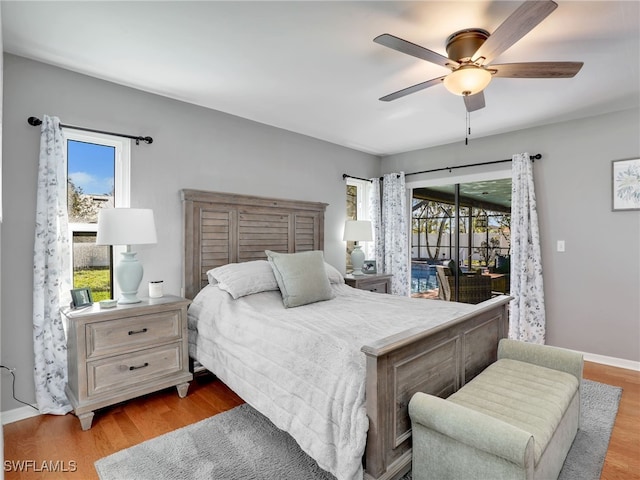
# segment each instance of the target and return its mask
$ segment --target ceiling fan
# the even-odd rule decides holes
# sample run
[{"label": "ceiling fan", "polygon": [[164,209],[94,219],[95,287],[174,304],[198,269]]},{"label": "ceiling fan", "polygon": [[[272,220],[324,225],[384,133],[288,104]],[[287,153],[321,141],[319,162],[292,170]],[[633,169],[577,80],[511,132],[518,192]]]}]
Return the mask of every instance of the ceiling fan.
[{"label": "ceiling fan", "polygon": [[486,30],[475,28],[466,29],[455,32],[447,38],[446,45],[447,57],[410,42],[386,33],[375,38],[374,42],[412,56],[449,68],[451,73],[403,89],[380,98],[381,101],[391,101],[442,83],[450,92],[463,97],[467,111],[471,112],[485,107],[484,89],[491,81],[493,77],[512,78],[570,78],[577,75],[584,62],[539,62],[496,64],[491,64],[492,60],[501,54],[523,37],[547,17],[558,5],[552,0],[527,0],[516,10],[490,35]]}]

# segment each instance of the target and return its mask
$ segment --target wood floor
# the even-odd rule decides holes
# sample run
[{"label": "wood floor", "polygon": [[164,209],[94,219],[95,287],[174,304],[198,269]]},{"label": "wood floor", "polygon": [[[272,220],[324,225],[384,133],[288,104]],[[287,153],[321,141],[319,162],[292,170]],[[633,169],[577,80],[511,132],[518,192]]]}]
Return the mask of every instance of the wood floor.
[{"label": "wood floor", "polygon": [[[241,399],[220,382],[209,376],[199,376],[192,384],[187,397],[180,400],[174,388],[104,409],[95,414],[92,430],[81,431],[78,420],[72,415],[60,416],[44,415],[9,424],[4,426],[5,463],[5,478],[9,480],[20,479],[74,479],[90,480],[98,478],[93,465],[96,460],[115,452],[229,409],[242,403]],[[623,393],[607,456],[600,480],[640,480],[640,372],[585,362],[584,378],[623,387]],[[22,473],[6,466],[12,466],[23,467]]]},{"label": "wood floor", "polygon": [[640,480],[640,372],[631,370],[617,368],[585,361],[583,377],[594,381],[622,387],[623,392],[602,473],[601,480]]}]

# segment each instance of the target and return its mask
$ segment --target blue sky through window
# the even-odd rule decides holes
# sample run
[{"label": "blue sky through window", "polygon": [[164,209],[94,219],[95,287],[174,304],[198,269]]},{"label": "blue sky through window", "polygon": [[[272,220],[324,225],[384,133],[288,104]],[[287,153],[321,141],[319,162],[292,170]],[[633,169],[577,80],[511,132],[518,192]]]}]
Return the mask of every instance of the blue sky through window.
[{"label": "blue sky through window", "polygon": [[86,194],[103,195],[112,195],[114,186],[115,156],[115,147],[83,142],[72,140],[68,140],[67,145],[68,175],[72,182]]}]

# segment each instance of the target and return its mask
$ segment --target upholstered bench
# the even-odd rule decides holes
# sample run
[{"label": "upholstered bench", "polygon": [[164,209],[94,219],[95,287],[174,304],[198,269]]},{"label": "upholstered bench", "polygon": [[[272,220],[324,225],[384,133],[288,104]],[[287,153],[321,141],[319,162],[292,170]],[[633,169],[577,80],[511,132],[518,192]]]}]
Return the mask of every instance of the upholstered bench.
[{"label": "upholstered bench", "polygon": [[409,411],[412,422],[413,451],[412,480],[513,479],[557,479],[578,429],[580,414],[580,390],[583,361],[582,354],[550,346],[536,345],[504,339],[499,342],[497,361],[447,399],[417,392],[410,401]]}]

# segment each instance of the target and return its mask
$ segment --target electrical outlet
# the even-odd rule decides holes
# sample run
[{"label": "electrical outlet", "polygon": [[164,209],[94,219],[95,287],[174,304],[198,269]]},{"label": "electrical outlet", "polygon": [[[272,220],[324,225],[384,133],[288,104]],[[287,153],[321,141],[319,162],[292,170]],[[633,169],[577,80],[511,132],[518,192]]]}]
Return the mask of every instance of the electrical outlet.
[{"label": "electrical outlet", "polygon": [[558,240],[557,243],[557,252],[565,252],[565,241],[563,240]]}]

